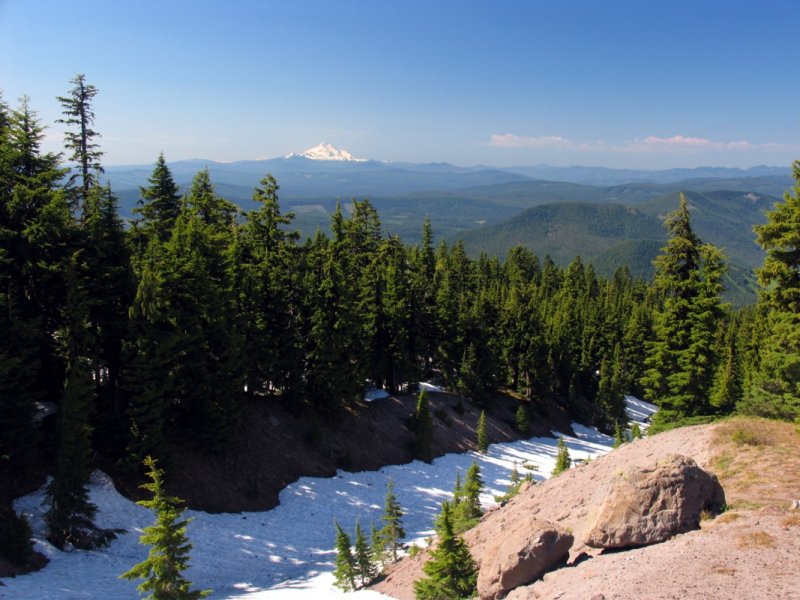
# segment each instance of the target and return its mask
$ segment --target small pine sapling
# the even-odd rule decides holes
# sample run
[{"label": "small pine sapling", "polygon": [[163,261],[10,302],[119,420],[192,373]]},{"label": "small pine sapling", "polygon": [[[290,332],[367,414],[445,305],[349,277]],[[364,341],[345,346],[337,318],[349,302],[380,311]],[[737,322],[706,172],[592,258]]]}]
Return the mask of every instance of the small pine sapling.
[{"label": "small pine sapling", "polygon": [[359,522],[356,520],[355,529],[355,554],[354,558],[355,574],[359,580],[362,587],[370,584],[377,574],[376,569],[371,556],[370,548]]},{"label": "small pine sapling", "polygon": [[477,568],[466,544],[455,532],[453,527],[452,506],[446,501],[442,507],[442,512],[437,522],[438,543],[435,549],[430,552],[430,559],[423,567],[425,577],[414,582],[414,592],[417,600],[432,600],[472,598],[476,594],[477,576]]},{"label": "small pine sapling", "polygon": [[524,405],[520,404],[515,414],[515,426],[518,432],[522,435],[527,435],[530,430],[530,422],[528,414],[528,411]]},{"label": "small pine sapling", "polygon": [[510,482],[505,494],[494,496],[494,500],[502,505],[506,504],[509,500],[518,494],[523,482],[518,470],[516,461],[515,460],[510,476]]},{"label": "small pine sapling", "polygon": [[632,439],[641,439],[642,437],[642,432],[640,427],[639,424],[634,422],[631,428],[631,435]]},{"label": "small pine sapling", "polygon": [[177,506],[182,502],[179,498],[167,496],[164,489],[163,470],[157,468],[155,459],[147,455],[143,463],[149,470],[147,474],[151,481],[140,486],[153,494],[153,499],[139,501],[138,504],[154,511],[156,516],[156,523],[144,529],[139,542],[151,546],[148,557],[119,577],[128,580],[144,579],[137,588],[141,594],[149,594],[144,600],[196,600],[210,594],[211,590],[190,590],[191,582],[184,578],[183,573],[188,567],[189,553],[192,547],[186,534],[189,521],[180,519],[184,510]]},{"label": "small pine sapling", "polygon": [[390,553],[393,562],[397,562],[397,551],[400,546],[400,541],[405,535],[402,521],[403,513],[394,492],[394,481],[390,478],[387,483],[387,490],[385,500],[384,513],[381,518],[384,524],[380,532],[380,537],[384,546],[384,552]]},{"label": "small pine sapling", "polygon": [[481,411],[477,426],[476,441],[477,448],[480,453],[484,454],[488,451],[489,441],[487,431],[486,416],[485,411]]},{"label": "small pine sapling", "polygon": [[334,572],[335,586],[345,592],[355,590],[356,588],[356,562],[352,552],[350,539],[346,532],[342,529],[338,522],[334,521],[336,532],[336,564]]},{"label": "small pine sapling", "polygon": [[419,393],[414,422],[416,431],[415,448],[415,454],[417,458],[425,462],[430,462],[433,456],[432,451],[433,424],[426,392],[427,391],[423,390]]},{"label": "small pine sapling", "polygon": [[616,421],[615,425],[614,438],[613,448],[617,448],[625,443],[625,439],[620,423]]},{"label": "small pine sapling", "polygon": [[479,521],[483,513],[480,503],[480,494],[483,484],[477,463],[473,462],[467,471],[463,485],[459,485],[461,479],[457,477],[456,490],[454,494],[454,500],[451,506],[452,525],[455,532],[460,533],[474,527]]},{"label": "small pine sapling", "polygon": [[562,436],[560,437],[557,446],[557,452],[555,465],[550,476],[557,476],[570,468],[571,464],[571,459],[567,448]]}]

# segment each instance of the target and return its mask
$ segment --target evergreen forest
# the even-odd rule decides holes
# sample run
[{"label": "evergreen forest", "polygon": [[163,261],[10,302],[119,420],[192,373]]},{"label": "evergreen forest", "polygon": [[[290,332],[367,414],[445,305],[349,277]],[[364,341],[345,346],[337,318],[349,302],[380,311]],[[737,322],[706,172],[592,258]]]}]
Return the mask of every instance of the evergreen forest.
[{"label": "evergreen forest", "polygon": [[[165,156],[158,156],[130,221],[120,219],[116,193],[103,177],[101,134],[94,129],[95,87],[79,74],[60,101],[67,133],[62,154],[41,151],[45,129],[28,97],[0,108],[0,483],[0,547],[15,561],[30,551],[24,523],[10,509],[10,490],[43,455],[53,478],[48,490],[50,539],[58,546],[94,547],[114,533],[96,530],[86,488],[90,472],[101,461],[121,476],[144,480],[143,460],[150,456],[169,473],[175,445],[191,445],[206,453],[223,454],[252,402],[277,403],[297,414],[314,414],[333,425],[361,408],[366,388],[382,388],[393,394],[414,391],[416,382],[434,378],[454,392],[487,409],[498,390],[515,395],[526,409],[555,402],[576,419],[610,433],[626,425],[624,394],[637,395],[661,407],[651,432],[678,424],[701,422],[736,412],[789,420],[800,417],[800,162],[794,163],[795,186],[755,230],[766,257],[756,274],[760,287],[758,303],[735,309],[722,300],[726,256],[695,234],[685,196],[665,219],[668,240],[655,261],[652,281],[635,278],[624,265],[605,278],[579,256],[564,268],[520,245],[504,257],[468,255],[463,242],[436,242],[429,222],[423,227],[420,243],[412,246],[384,232],[376,208],[364,198],[334,212],[329,230],[301,240],[279,202],[279,183],[267,172],[252,194],[254,208],[245,211],[218,194],[207,170],[198,171],[189,189],[178,189]],[[430,454],[430,441],[421,428],[418,452]],[[527,413],[521,413],[519,429],[527,431]]]}]

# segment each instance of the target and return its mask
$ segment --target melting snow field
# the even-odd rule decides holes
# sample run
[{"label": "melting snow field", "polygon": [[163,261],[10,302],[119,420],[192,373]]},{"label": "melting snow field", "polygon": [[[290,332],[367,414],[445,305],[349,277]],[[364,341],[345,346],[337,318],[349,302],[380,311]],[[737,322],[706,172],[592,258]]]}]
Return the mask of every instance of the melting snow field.
[{"label": "melting snow field", "polygon": [[[388,478],[394,479],[396,495],[405,513],[406,542],[419,541],[433,534],[433,522],[442,502],[450,498],[457,471],[463,475],[472,462],[477,460],[486,486],[481,499],[486,508],[494,503],[493,496],[505,493],[514,463],[530,462],[539,467],[534,475],[537,480],[545,479],[554,467],[557,438],[534,438],[517,442],[491,445],[486,455],[475,453],[445,455],[428,464],[417,461],[404,465],[384,467],[378,471],[352,473],[340,471],[332,478],[303,477],[280,492],[280,506],[266,512],[212,514],[186,510],[186,516],[193,519],[187,531],[193,546],[187,577],[197,589],[214,589],[211,598],[243,598],[249,600],[292,600],[346,597],[332,586],[335,555],[334,518],[352,535],[356,518],[368,530],[372,522],[379,526]],[[145,558],[148,548],[137,543],[142,528],[153,523],[153,514],[118,494],[108,476],[98,471],[93,474],[90,489],[92,501],[98,506],[97,524],[107,528],[122,528],[128,531],[101,551],[59,551],[44,540],[42,489],[15,501],[16,510],[27,515],[35,532],[36,548],[51,560],[42,571],[1,581],[0,597],[12,599],[136,599],[136,582],[121,581],[117,576]],[[563,436],[573,459],[593,458],[609,451],[613,438],[581,425],[573,424],[576,437]],[[641,423],[656,410],[652,405],[628,397],[630,419]],[[379,593],[363,591],[345,596],[357,600],[384,598]]]}]

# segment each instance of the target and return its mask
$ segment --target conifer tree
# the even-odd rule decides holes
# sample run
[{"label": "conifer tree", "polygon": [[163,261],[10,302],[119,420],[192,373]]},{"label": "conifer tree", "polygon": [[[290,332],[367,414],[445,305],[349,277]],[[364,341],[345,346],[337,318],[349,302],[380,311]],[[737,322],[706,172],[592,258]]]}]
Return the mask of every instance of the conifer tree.
[{"label": "conifer tree", "polygon": [[89,304],[89,315],[96,347],[94,361],[94,379],[98,387],[99,421],[112,430],[104,432],[106,436],[112,436],[122,421],[122,403],[119,397],[118,387],[122,366],[122,341],[128,329],[128,310],[133,299],[134,286],[124,228],[118,213],[117,199],[109,187],[94,186],[90,191],[85,203],[84,241],[85,255],[84,277]]},{"label": "conifer tree", "polygon": [[153,525],[146,527],[140,537],[140,543],[151,547],[147,558],[119,577],[128,580],[143,580],[137,588],[141,594],[148,594],[144,600],[195,600],[209,595],[211,590],[190,590],[191,584],[183,575],[188,566],[190,551],[192,547],[186,535],[189,520],[181,520],[184,510],[178,507],[182,500],[167,495],[164,488],[164,474],[153,458],[147,457],[144,462],[148,470],[149,483],[145,483],[140,487],[152,493],[152,499],[136,502],[155,513],[156,521]]},{"label": "conifer tree", "polygon": [[623,432],[619,422],[616,422],[614,429],[614,439],[613,448],[617,448],[625,443]]},{"label": "conifer tree", "polygon": [[[134,215],[141,215],[140,219],[134,221],[135,229],[134,241],[138,246],[138,254],[141,254],[150,238],[155,237],[163,243],[168,240],[180,212],[181,204],[181,198],[178,187],[174,181],[172,173],[167,164],[162,153],[160,153],[152,173],[148,180],[149,186],[140,188],[140,198],[137,206],[133,210]],[[143,235],[144,241],[138,241]]]},{"label": "conifer tree", "polygon": [[416,436],[415,445],[415,454],[417,458],[425,462],[430,462],[432,459],[432,446],[433,424],[428,402],[426,389],[419,392],[414,422]]},{"label": "conifer tree", "polygon": [[32,529],[25,515],[17,515],[12,507],[0,501],[0,555],[15,565],[23,567],[28,565],[33,555]]},{"label": "conifer tree", "polygon": [[762,287],[760,302],[767,314],[765,321],[767,333],[759,353],[759,366],[747,393],[747,397],[740,407],[741,411],[787,419],[796,419],[800,414],[800,250],[800,161],[795,161],[793,165],[794,187],[791,193],[787,192],[782,202],[776,204],[767,214],[767,223],[755,227],[758,242],[767,253],[762,266],[757,271],[758,281]]},{"label": "conifer tree", "polygon": [[480,391],[481,387],[477,372],[478,370],[478,359],[476,351],[476,347],[474,343],[468,343],[463,353],[458,372],[457,389],[463,395],[473,399],[474,401],[479,402],[482,398]]},{"label": "conifer tree", "polygon": [[[335,239],[329,241],[320,234],[313,242],[304,287],[309,293],[308,333],[306,339],[306,361],[305,388],[307,397],[312,405],[329,414],[335,414],[340,407],[351,405],[362,397],[364,380],[368,377],[363,351],[363,333],[356,310],[357,286],[352,285],[352,280],[360,280],[362,263],[365,259],[364,246],[357,240],[372,239],[371,235],[361,235],[362,227],[353,228],[346,224],[341,207],[337,207],[331,221]],[[331,335],[334,330],[338,335]]]},{"label": "conifer tree", "polygon": [[355,574],[359,581],[362,587],[367,585],[374,579],[377,574],[376,569],[371,556],[370,548],[359,522],[356,520],[355,529],[355,547],[354,560]]},{"label": "conifer tree", "polygon": [[78,74],[69,82],[75,85],[67,96],[57,98],[62,106],[62,112],[66,118],[56,121],[69,126],[75,126],[77,130],[65,132],[65,147],[71,152],[68,158],[76,162],[78,167],[78,172],[70,176],[69,185],[80,177],[80,182],[77,208],[83,213],[91,188],[99,184],[99,176],[103,171],[100,161],[103,152],[99,149],[99,145],[96,141],[100,134],[93,130],[95,116],[92,106],[92,102],[98,91],[95,86],[87,83],[84,74]]},{"label": "conifer tree", "polygon": [[487,430],[485,410],[482,410],[479,417],[476,433],[476,445],[479,452],[484,454],[488,451],[489,443]]},{"label": "conifer tree", "polygon": [[60,155],[40,152],[45,130],[24,96],[18,108],[10,111],[0,102],[0,309],[0,330],[5,332],[0,341],[0,435],[0,455],[8,455],[13,463],[35,444],[37,435],[31,418],[35,400],[57,397],[63,390],[63,360],[55,332],[63,323],[63,308],[66,295],[64,257],[73,254],[77,235],[66,198],[59,185],[65,171],[59,168]]},{"label": "conifer tree", "polygon": [[721,353],[721,361],[716,373],[709,401],[711,408],[723,414],[730,413],[742,397],[742,380],[737,335],[738,327],[735,319],[731,318],[723,340],[724,347]]},{"label": "conifer tree", "polygon": [[641,439],[642,437],[642,433],[639,424],[634,422],[631,428],[631,435],[632,439]]},{"label": "conifer tree", "polygon": [[613,362],[604,357],[601,363],[597,393],[595,400],[599,412],[597,425],[606,431],[610,431],[619,423],[625,419],[625,408],[624,393],[622,386],[621,367],[622,369],[620,347],[617,343],[614,353]]},{"label": "conifer tree", "polygon": [[[244,336],[246,381],[249,394],[264,393],[272,390],[278,393],[288,407],[298,404],[302,394],[302,368],[304,360],[301,337],[302,289],[298,280],[300,268],[296,256],[298,232],[287,230],[294,218],[294,213],[281,214],[277,192],[279,187],[273,176],[268,173],[255,189],[252,198],[259,208],[247,212],[245,224],[238,230],[232,251],[235,255],[232,267],[237,318]],[[313,288],[305,291],[313,294]]]},{"label": "conifer tree", "polygon": [[382,542],[382,549],[384,553],[388,552],[391,556],[393,562],[397,562],[397,550],[400,546],[400,540],[405,536],[405,532],[402,521],[403,513],[394,492],[394,481],[390,478],[387,482],[387,488],[384,507],[384,512],[381,518],[383,525],[380,531],[380,535]]},{"label": "conifer tree", "polygon": [[347,534],[336,521],[334,521],[336,532],[336,566],[334,570],[335,586],[345,592],[355,590],[356,586],[357,567],[355,558],[352,553],[350,537]]},{"label": "conifer tree", "polygon": [[494,497],[495,501],[503,505],[519,493],[523,480],[520,476],[516,461],[515,461],[511,472],[509,486],[503,495]]},{"label": "conifer tree", "polygon": [[556,462],[553,470],[551,474],[554,477],[569,469],[571,465],[571,460],[569,452],[563,439],[563,437],[560,437],[557,446]]},{"label": "conifer tree", "polygon": [[231,317],[231,291],[227,253],[212,225],[208,225],[187,206],[183,206],[165,249],[163,268],[165,288],[169,305],[169,322],[175,335],[174,351],[176,355],[172,377],[177,399],[175,410],[187,428],[194,433],[207,450],[219,452],[237,425],[243,405],[244,374],[240,334]]},{"label": "conifer tree", "polygon": [[419,367],[423,373],[429,373],[436,355],[439,338],[436,304],[437,290],[439,281],[437,277],[436,260],[433,245],[433,233],[429,217],[425,217],[422,229],[420,246],[417,251],[412,280],[413,297],[417,300],[416,309],[413,316],[416,322],[416,336],[422,363]]},{"label": "conifer tree", "polygon": [[129,333],[123,351],[124,357],[121,385],[128,399],[127,412],[130,422],[130,428],[127,447],[127,466],[133,470],[139,469],[146,457],[151,456],[166,467],[170,466],[167,451],[166,426],[172,401],[176,394],[173,374],[176,369],[176,354],[175,350],[179,335],[170,322],[168,294],[163,264],[164,245],[157,239],[152,239],[139,263],[138,285],[129,314]]},{"label": "conifer tree", "polygon": [[95,392],[87,355],[92,344],[88,329],[88,310],[84,292],[80,286],[76,271],[77,254],[68,259],[67,272],[68,295],[64,311],[65,328],[61,333],[66,370],[60,414],[57,459],[54,476],[46,491],[50,507],[47,516],[50,540],[57,548],[63,548],[69,543],[77,547],[92,548],[97,542],[93,521],[97,508],[90,502],[87,486],[90,474],[91,440],[90,414],[94,400]]},{"label": "conifer tree", "polygon": [[449,503],[445,502],[442,507],[442,513],[437,522],[438,538],[436,548],[431,551],[430,558],[422,568],[426,576],[414,582],[414,592],[417,600],[455,600],[472,598],[476,592],[477,578],[477,568],[466,544],[454,531],[452,520],[452,509]]},{"label": "conifer tree", "polygon": [[455,532],[460,533],[475,526],[479,521],[483,513],[480,502],[480,495],[483,485],[479,467],[474,461],[468,469],[462,486],[459,485],[460,481],[457,476],[456,488],[451,506],[452,510],[452,524]]},{"label": "conifer tree", "polygon": [[654,339],[648,343],[647,370],[642,382],[648,398],[662,408],[655,419],[664,422],[709,412],[708,401],[717,360],[715,340],[722,312],[722,305],[719,295],[722,286],[721,281],[725,268],[721,252],[711,245],[702,245],[691,227],[687,200],[681,193],[679,208],[668,216],[666,225],[670,233],[670,239],[655,262],[656,272],[654,284],[663,299],[661,308],[656,312],[653,331]]},{"label": "conifer tree", "polygon": [[528,415],[528,411],[524,405],[520,403],[515,413],[515,426],[518,432],[523,436],[529,434],[530,430],[530,420]]}]

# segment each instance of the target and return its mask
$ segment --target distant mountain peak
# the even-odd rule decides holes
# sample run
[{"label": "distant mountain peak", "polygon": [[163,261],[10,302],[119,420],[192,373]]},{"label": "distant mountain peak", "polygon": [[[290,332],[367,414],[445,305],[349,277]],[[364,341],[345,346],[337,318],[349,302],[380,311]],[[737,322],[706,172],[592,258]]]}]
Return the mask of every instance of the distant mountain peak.
[{"label": "distant mountain peak", "polygon": [[316,146],[306,150],[298,155],[292,153],[287,158],[298,156],[312,160],[331,161],[366,162],[367,159],[354,158],[348,151],[337,148],[331,144],[324,142]]}]

